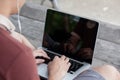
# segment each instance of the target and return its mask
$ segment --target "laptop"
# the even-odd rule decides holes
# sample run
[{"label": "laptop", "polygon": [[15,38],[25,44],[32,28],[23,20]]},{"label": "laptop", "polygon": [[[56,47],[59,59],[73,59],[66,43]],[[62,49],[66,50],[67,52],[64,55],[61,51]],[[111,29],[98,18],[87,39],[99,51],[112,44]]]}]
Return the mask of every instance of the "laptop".
[{"label": "laptop", "polygon": [[[50,9],[48,9],[46,14],[46,18],[44,30],[43,37],[42,48],[48,55],[52,60],[55,56],[59,56],[64,55],[70,58],[70,62],[71,64],[70,68],[65,76],[63,80],[72,80],[78,75],[82,72],[88,69],[92,63],[92,62],[94,51],[96,39],[97,34],[98,30],[99,23],[93,20],[84,18],[82,17],[70,14],[59,11],[54,10]],[[48,78],[48,74],[47,67],[48,62],[38,65],[38,74],[42,77],[47,79]]]}]

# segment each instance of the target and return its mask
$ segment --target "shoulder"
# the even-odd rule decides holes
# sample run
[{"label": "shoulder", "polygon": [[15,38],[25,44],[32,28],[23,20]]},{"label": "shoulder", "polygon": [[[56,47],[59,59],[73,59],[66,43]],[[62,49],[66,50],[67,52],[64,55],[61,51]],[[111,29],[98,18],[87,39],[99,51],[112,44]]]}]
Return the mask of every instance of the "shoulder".
[{"label": "shoulder", "polygon": [[27,56],[28,54],[32,56],[32,51],[30,49],[23,45],[13,38],[12,38],[8,32],[0,28],[0,71],[6,72],[13,63],[13,62],[18,59],[16,58],[22,55],[22,56],[26,56],[29,57]]},{"label": "shoulder", "polygon": [[37,70],[34,58],[33,59],[32,51],[31,49],[22,44],[18,41],[12,37],[8,31],[2,28],[0,28],[0,78],[1,80],[1,76],[2,76],[7,79],[7,78],[11,80],[39,80],[37,73]]}]

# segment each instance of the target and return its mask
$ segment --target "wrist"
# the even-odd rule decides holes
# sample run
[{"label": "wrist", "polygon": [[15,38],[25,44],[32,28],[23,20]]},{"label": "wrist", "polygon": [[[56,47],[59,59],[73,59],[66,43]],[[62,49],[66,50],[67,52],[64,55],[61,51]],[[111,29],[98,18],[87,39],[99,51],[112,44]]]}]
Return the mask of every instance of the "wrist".
[{"label": "wrist", "polygon": [[50,76],[49,75],[48,80],[56,80],[54,77]]},{"label": "wrist", "polygon": [[49,76],[48,79],[49,80],[63,80],[61,78],[53,76]]}]

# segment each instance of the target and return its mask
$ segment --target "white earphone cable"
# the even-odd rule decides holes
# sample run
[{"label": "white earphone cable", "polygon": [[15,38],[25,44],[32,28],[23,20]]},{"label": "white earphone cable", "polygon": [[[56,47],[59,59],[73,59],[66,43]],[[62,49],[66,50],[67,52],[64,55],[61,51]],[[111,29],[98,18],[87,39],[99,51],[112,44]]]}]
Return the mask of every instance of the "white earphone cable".
[{"label": "white earphone cable", "polygon": [[20,11],[19,4],[19,0],[17,0],[17,4],[18,16],[17,14],[18,18],[18,25],[20,33],[22,33],[21,25],[20,18]]}]

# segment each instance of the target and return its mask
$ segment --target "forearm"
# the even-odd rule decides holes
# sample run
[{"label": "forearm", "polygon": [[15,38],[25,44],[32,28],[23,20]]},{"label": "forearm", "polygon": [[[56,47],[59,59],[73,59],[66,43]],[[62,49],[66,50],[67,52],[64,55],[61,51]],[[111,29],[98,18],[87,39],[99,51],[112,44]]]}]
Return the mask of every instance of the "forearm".
[{"label": "forearm", "polygon": [[62,80],[54,77],[54,76],[50,76],[49,75],[48,80]]},{"label": "forearm", "polygon": [[48,80],[57,80],[52,77],[48,77]]}]

